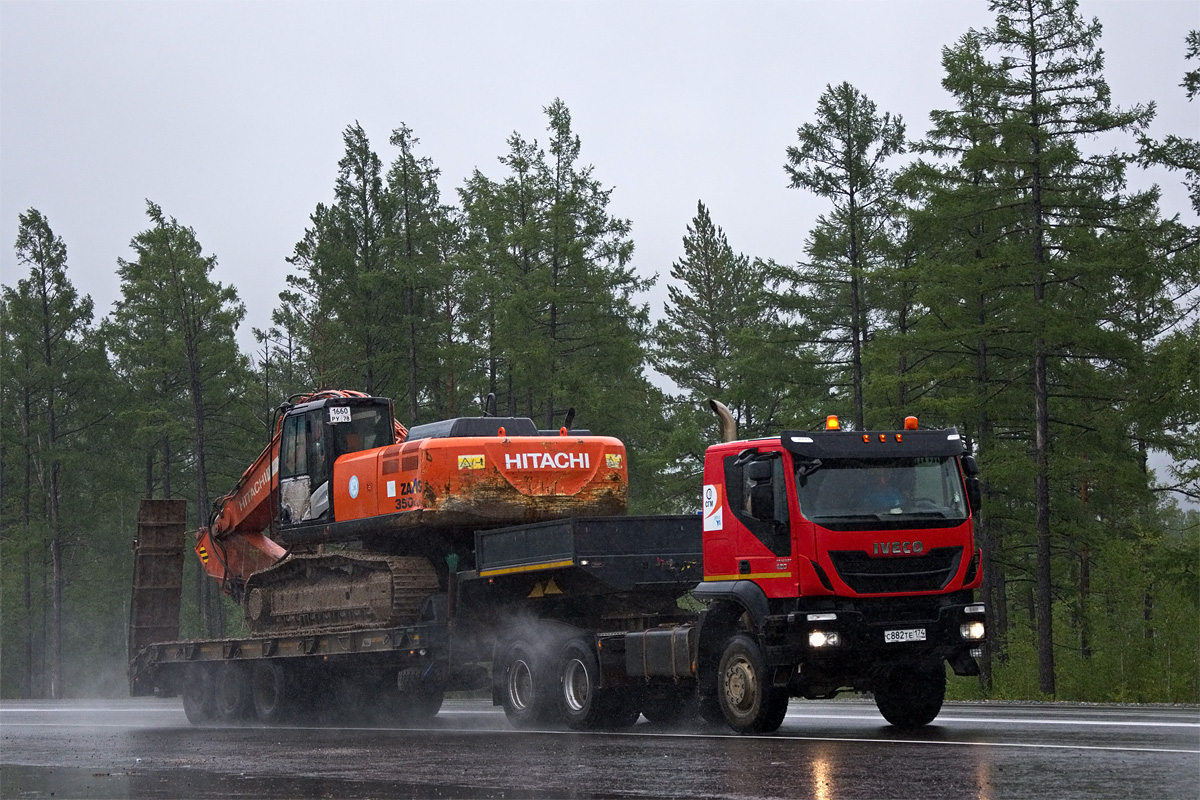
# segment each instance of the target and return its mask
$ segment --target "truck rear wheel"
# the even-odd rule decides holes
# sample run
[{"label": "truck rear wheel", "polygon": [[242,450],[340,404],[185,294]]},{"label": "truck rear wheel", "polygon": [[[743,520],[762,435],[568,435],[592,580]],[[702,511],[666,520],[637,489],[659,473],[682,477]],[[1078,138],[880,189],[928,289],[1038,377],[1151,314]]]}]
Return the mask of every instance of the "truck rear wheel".
[{"label": "truck rear wheel", "polygon": [[605,715],[599,695],[600,674],[597,656],[585,641],[574,640],[567,643],[559,657],[560,710],[567,726],[575,730],[585,730],[597,727],[602,723]]},{"label": "truck rear wheel", "polygon": [[236,663],[224,663],[217,669],[214,683],[215,709],[217,717],[223,722],[241,722],[254,714],[254,707],[250,679],[244,666]]},{"label": "truck rear wheel", "polygon": [[547,678],[545,661],[538,657],[534,649],[522,640],[516,640],[506,648],[500,662],[500,698],[507,718],[514,728],[531,728],[545,723],[554,706],[554,700],[551,681]]},{"label": "truck rear wheel", "polygon": [[721,658],[718,671],[717,697],[727,724],[739,733],[765,733],[774,731],[780,726],[786,713],[789,698],[785,689],[773,686],[771,676],[757,642],[746,634],[736,634],[727,640]]},{"label": "truck rear wheel", "polygon": [[926,668],[911,666],[896,667],[877,683],[874,693],[877,708],[886,720],[895,727],[908,729],[922,727],[933,721],[940,712],[944,700],[946,681],[944,667],[939,663],[936,667]]},{"label": "truck rear wheel", "polygon": [[609,729],[613,730],[627,728],[633,725],[640,715],[640,693],[635,690],[623,687],[604,689],[600,687],[601,676],[598,658],[593,645],[582,637],[567,642],[560,654],[558,672],[560,692],[559,711],[567,726],[575,730]]},{"label": "truck rear wheel", "polygon": [[212,672],[202,665],[192,665],[185,671],[181,688],[182,702],[186,717],[192,725],[201,726],[209,724],[216,718],[216,710]]}]

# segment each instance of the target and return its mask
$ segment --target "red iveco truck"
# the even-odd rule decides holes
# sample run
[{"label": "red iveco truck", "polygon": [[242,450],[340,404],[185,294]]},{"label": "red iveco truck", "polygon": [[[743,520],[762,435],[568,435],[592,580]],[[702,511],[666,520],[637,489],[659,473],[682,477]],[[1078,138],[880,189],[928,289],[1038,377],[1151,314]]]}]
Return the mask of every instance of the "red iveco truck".
[{"label": "red iveco truck", "polygon": [[[471,545],[457,544],[424,601],[403,612],[352,623],[342,611],[326,624],[310,612],[304,629],[264,628],[239,639],[174,641],[169,620],[161,620],[163,573],[172,571],[182,546],[182,521],[174,524],[178,546],[156,537],[155,531],[171,529],[153,504],[144,507],[137,574],[155,576],[135,581],[130,679],[133,694],[182,695],[193,723],[282,720],[304,708],[343,712],[364,702],[411,719],[435,715],[445,691],[491,686],[493,699],[517,727],[621,728],[644,716],[653,721],[677,720],[691,713],[741,732],[771,732],[782,723],[790,697],[828,698],[847,690],[872,692],[883,716],[896,727],[921,727],[936,718],[944,698],[947,663],[956,675],[978,675],[975,657],[985,638],[985,609],[972,595],[982,579],[981,553],[974,542],[971,517],[979,502],[977,469],[957,431],[919,429],[913,417],[895,431],[845,431],[832,416],[820,431],[785,431],[780,436],[739,442],[725,407],[714,402],[726,441],[707,449],[699,514],[683,516],[576,516],[475,530]],[[414,429],[406,441],[432,470],[528,469],[535,441],[509,434],[523,424],[509,418],[500,426],[477,419],[469,424],[446,422]],[[585,485],[567,474],[585,461],[547,458],[539,494]],[[288,553],[281,561],[290,586],[303,586],[308,555]],[[357,486],[352,452],[336,460],[332,481]],[[356,561],[337,577],[338,597],[355,593]],[[607,439],[606,468],[624,464],[619,443]],[[416,530],[412,552],[429,558],[432,540]],[[407,546],[389,539],[389,558],[408,558]],[[358,523],[364,542],[380,541],[369,521]],[[333,515],[346,488],[332,484]],[[288,588],[269,599],[277,606],[299,589]],[[446,466],[435,462],[441,452],[459,460]],[[245,585],[270,585],[251,576]]]}]

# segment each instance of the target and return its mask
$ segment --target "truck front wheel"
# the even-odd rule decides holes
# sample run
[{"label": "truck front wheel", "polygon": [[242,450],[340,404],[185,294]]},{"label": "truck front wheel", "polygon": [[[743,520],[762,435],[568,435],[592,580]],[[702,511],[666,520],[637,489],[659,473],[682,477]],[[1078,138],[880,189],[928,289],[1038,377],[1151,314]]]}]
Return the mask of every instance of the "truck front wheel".
[{"label": "truck front wheel", "polygon": [[893,669],[878,682],[874,692],[876,705],[883,717],[894,726],[907,729],[921,727],[930,723],[938,716],[944,700],[946,683],[944,667],[939,663],[936,667],[901,666]]},{"label": "truck front wheel", "polygon": [[776,731],[785,717],[789,698],[785,688],[775,687],[759,646],[753,638],[744,634],[736,634],[728,639],[722,653],[718,671],[717,697],[726,721],[738,733],[766,733]]}]

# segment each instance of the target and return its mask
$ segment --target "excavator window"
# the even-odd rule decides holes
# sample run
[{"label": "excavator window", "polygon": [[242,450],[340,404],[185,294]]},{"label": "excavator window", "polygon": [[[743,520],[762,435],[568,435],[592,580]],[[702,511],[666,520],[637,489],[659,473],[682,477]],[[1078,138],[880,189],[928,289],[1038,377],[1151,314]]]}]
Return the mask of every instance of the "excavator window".
[{"label": "excavator window", "polygon": [[334,434],[337,441],[337,451],[339,455],[377,448],[393,444],[395,440],[394,429],[390,409],[386,407],[367,406],[351,408],[351,419],[349,423],[340,423],[333,426]]},{"label": "excavator window", "polygon": [[285,420],[281,443],[281,454],[280,477],[289,478],[307,474],[307,442],[306,421],[303,416],[298,415]]}]

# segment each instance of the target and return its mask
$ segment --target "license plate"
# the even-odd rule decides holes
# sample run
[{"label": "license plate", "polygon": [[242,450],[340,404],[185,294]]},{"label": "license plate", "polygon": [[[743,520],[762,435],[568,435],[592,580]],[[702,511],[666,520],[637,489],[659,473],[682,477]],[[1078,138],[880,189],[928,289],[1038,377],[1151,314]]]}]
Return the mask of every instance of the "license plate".
[{"label": "license plate", "polygon": [[884,631],[884,639],[885,643],[892,643],[926,641],[926,630],[923,628],[913,629],[889,630]]}]

